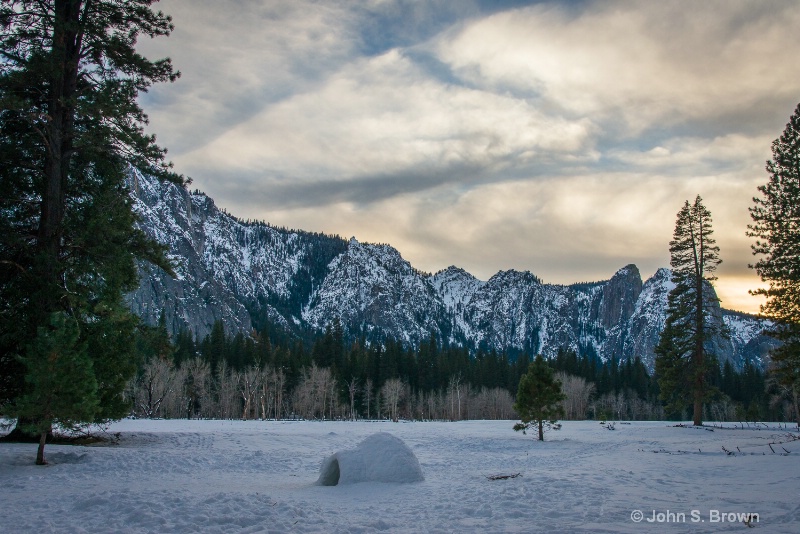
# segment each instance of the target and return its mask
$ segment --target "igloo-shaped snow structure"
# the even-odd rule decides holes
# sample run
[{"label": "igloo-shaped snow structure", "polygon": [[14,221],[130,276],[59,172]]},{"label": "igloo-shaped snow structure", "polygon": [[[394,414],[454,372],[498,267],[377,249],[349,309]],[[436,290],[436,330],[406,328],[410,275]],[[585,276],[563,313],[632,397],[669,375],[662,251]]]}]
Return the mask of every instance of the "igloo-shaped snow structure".
[{"label": "igloo-shaped snow structure", "polygon": [[369,436],[354,449],[337,452],[325,459],[321,465],[318,485],[330,486],[363,482],[378,482],[401,483],[418,482],[424,480],[419,461],[409,447],[400,439],[390,434],[382,432]]}]

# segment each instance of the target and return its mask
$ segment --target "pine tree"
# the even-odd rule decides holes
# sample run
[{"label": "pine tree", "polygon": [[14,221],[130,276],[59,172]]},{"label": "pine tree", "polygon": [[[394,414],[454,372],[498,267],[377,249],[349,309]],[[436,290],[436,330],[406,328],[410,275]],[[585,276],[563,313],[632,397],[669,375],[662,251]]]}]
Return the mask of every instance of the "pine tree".
[{"label": "pine tree", "polygon": [[171,342],[162,313],[159,322],[157,326],[152,326],[141,324],[137,325],[137,331],[135,337],[136,342],[134,350],[139,360],[140,365],[147,363],[154,359],[159,359],[167,361],[175,361],[176,346]]},{"label": "pine tree", "polygon": [[687,201],[678,214],[673,239],[670,243],[673,288],[668,295],[667,319],[656,349],[656,373],[658,377],[662,400],[666,401],[668,411],[677,412],[690,402],[693,406],[693,424],[702,425],[703,405],[714,391],[706,381],[709,370],[716,360],[706,355],[707,343],[715,335],[722,333],[711,316],[712,305],[716,300],[711,283],[716,278],[712,274],[720,263],[719,250],[712,236],[711,216],[698,194],[693,205]]},{"label": "pine tree", "polygon": [[213,378],[218,379],[218,369],[223,362],[230,363],[227,356],[232,352],[227,342],[227,338],[222,320],[216,320],[213,325],[211,332],[208,337],[204,340],[204,356],[210,367]]},{"label": "pine tree", "polygon": [[95,377],[74,384],[86,384],[85,401],[98,409],[83,411],[83,422],[95,422],[123,416],[122,388],[134,370],[132,351],[136,321],[123,301],[123,295],[138,285],[137,259],[148,260],[169,271],[163,249],[136,229],[127,183],[131,167],[180,183],[183,179],[171,173],[164,159],[165,152],[142,130],[147,118],[136,102],[138,94],[153,83],[177,78],[168,59],[151,62],[134,51],[138,37],[168,35],[172,29],[170,18],[150,10],[151,0],[6,0],[0,7],[0,170],[0,373],[0,401],[10,413],[20,415],[18,427],[39,427],[47,421],[62,418],[52,406],[69,406],[68,400],[54,402],[37,413],[30,399],[47,398],[39,372],[45,368],[42,332],[58,332],[52,317],[64,314],[77,324],[82,351],[63,350],[73,361],[87,357],[89,365],[75,365]]},{"label": "pine tree", "polygon": [[514,425],[514,430],[526,432],[530,426],[536,426],[538,430],[538,440],[543,442],[545,426],[549,426],[555,423],[557,417],[563,415],[563,407],[561,403],[566,397],[562,391],[562,383],[554,377],[554,372],[539,354],[534,361],[529,365],[528,370],[522,377],[519,384],[514,410],[519,414],[521,422]]},{"label": "pine tree", "polygon": [[78,423],[92,420],[98,412],[99,398],[97,394],[98,386],[85,342],[80,341],[78,325],[63,313],[57,313],[52,315],[50,325],[38,329],[37,335],[22,358],[26,371],[25,381],[30,385],[25,394],[17,400],[16,408],[18,416],[29,422],[26,429],[40,436],[36,462],[37,466],[46,464],[44,449],[48,433],[54,424],[69,428]]},{"label": "pine tree", "polygon": [[780,385],[788,390],[792,399],[798,424],[800,424],[800,320],[800,105],[798,105],[780,137],[772,143],[773,158],[767,162],[766,169],[770,176],[766,184],[758,187],[761,197],[755,197],[750,212],[753,224],[748,226],[747,236],[758,239],[752,247],[753,254],[762,256],[753,267],[768,287],[755,290],[753,294],[767,297],[766,303],[761,306],[761,312],[774,322],[774,327],[767,332],[784,343],[771,353],[772,370]]}]

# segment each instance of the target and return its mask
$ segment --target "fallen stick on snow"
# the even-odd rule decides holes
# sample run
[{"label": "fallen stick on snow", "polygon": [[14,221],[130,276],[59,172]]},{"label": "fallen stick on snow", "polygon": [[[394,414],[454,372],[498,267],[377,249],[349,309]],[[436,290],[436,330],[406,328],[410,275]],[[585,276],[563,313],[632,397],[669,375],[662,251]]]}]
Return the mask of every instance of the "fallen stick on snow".
[{"label": "fallen stick on snow", "polygon": [[511,479],[516,478],[521,476],[521,473],[515,473],[517,474],[503,475],[492,475],[485,477],[489,480],[500,480]]}]

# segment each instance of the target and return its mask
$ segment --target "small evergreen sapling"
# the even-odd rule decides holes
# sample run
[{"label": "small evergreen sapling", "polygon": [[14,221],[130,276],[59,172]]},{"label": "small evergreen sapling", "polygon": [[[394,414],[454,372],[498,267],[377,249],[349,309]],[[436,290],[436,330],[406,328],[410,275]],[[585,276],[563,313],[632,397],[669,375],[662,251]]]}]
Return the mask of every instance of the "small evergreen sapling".
[{"label": "small evergreen sapling", "polygon": [[27,393],[18,399],[16,408],[20,418],[29,422],[27,430],[40,436],[36,465],[43,465],[47,463],[44,456],[44,450],[47,437],[55,424],[68,429],[95,418],[99,409],[98,386],[86,343],[81,341],[77,322],[62,313],[54,313],[48,327],[39,327],[37,336],[32,342],[22,360],[27,370],[25,380],[30,386]]},{"label": "small evergreen sapling", "polygon": [[549,428],[556,423],[557,418],[563,414],[563,407],[562,402],[566,397],[562,391],[562,384],[554,375],[553,371],[544,360],[540,354],[529,366],[526,374],[522,376],[519,385],[514,410],[519,414],[521,422],[514,425],[514,430],[526,432],[529,427],[534,426],[538,427],[538,440],[543,442],[545,427]]}]

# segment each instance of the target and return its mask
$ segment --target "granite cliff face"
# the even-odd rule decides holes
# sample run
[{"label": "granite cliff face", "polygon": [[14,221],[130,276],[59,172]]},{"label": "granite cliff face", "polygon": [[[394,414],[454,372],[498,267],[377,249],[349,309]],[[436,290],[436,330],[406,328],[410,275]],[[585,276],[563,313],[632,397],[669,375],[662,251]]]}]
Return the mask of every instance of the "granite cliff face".
[{"label": "granite cliff face", "polygon": [[[243,222],[218,209],[210,197],[133,173],[130,183],[142,230],[169,247],[175,266],[175,279],[153,266],[141,265],[142,286],[128,297],[133,310],[151,324],[156,322],[163,311],[170,331],[189,329],[200,338],[209,333],[214,322],[221,319],[229,332],[247,332],[268,322],[296,331],[322,330],[337,317],[348,332],[379,340],[386,335],[413,345],[434,334],[438,339],[470,347],[554,355],[562,347],[607,359],[640,357],[652,369],[654,348],[664,325],[667,295],[672,287],[670,271],[662,268],[644,282],[636,265],[624,266],[607,281],[566,286],[546,284],[529,271],[501,271],[485,282],[454,266],[432,275],[415,270],[392,246],[360,243],[354,238],[347,241],[338,237],[276,228],[266,224]],[[747,360],[763,365],[772,341],[760,334],[764,322],[754,317],[719,309],[713,315],[730,330],[731,336],[712,341],[721,360],[730,360],[738,368]]]},{"label": "granite cliff face", "polygon": [[175,265],[175,278],[149,265],[141,265],[141,287],[128,296],[132,309],[149,323],[156,323],[163,310],[169,328],[173,333],[186,328],[201,338],[209,333],[215,321],[221,320],[229,332],[243,331],[247,333],[267,320],[288,328],[301,323],[302,302],[306,301],[315,285],[321,285],[325,277],[327,264],[347,248],[346,242],[339,238],[275,228],[261,223],[244,223],[218,209],[210,198],[199,192],[192,193],[175,185],[162,183],[137,173],[132,176],[131,187],[141,228],[154,239],[169,246],[169,254]]}]

